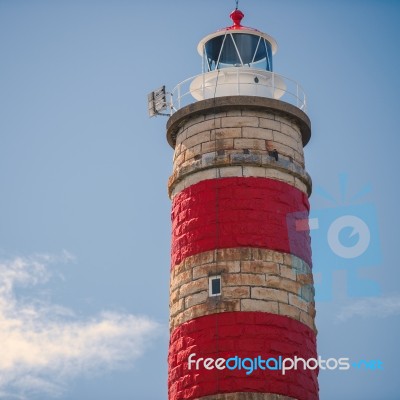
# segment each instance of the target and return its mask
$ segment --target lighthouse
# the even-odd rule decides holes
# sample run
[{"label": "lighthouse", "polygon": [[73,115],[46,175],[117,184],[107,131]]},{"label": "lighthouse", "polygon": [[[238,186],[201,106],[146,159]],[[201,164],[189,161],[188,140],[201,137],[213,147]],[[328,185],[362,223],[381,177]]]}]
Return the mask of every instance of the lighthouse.
[{"label": "lighthouse", "polygon": [[[308,216],[311,179],[305,169],[303,148],[311,138],[311,124],[306,112],[306,98],[301,86],[294,81],[273,72],[273,57],[277,50],[277,43],[272,37],[258,30],[241,25],[244,15],[237,7],[231,14],[231,25],[207,36],[199,42],[198,50],[203,62],[203,72],[182,82],[172,92],[167,130],[167,141],[174,150],[173,170],[168,183],[168,192],[172,202],[172,232],[170,286],[170,337],[168,361],[168,400],[317,400],[318,396],[315,308]],[[161,88],[149,96],[150,114],[159,114],[168,106],[165,89]]]}]

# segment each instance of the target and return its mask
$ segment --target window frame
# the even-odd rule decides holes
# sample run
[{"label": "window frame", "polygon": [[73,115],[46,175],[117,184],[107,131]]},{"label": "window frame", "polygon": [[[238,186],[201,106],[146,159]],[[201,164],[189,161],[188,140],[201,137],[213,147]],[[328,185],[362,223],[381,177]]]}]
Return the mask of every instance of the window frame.
[{"label": "window frame", "polygon": [[[213,276],[209,276],[209,297],[214,297],[221,296],[222,292],[222,284],[221,275],[211,275]],[[219,293],[213,293],[213,281],[215,280],[219,280]]]}]

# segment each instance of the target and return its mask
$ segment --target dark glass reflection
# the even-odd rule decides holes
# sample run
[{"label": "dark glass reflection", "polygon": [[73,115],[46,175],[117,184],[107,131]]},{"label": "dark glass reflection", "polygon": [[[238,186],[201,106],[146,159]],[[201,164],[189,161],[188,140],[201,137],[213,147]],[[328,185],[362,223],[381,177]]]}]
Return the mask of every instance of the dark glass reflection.
[{"label": "dark glass reflection", "polygon": [[215,278],[217,279],[212,279],[212,295],[216,295],[221,293],[221,279],[219,278]]}]

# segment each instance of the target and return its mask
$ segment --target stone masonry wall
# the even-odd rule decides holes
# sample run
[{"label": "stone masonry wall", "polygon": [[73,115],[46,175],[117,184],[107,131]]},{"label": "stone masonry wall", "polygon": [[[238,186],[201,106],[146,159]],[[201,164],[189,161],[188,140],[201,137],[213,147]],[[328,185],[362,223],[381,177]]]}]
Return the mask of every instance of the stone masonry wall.
[{"label": "stone masonry wall", "polygon": [[[307,193],[311,193],[311,180],[304,169],[304,158],[300,128],[288,119],[276,114],[250,110],[234,110],[211,115],[201,115],[187,121],[179,130],[177,135],[174,156],[174,172],[170,179],[169,186],[170,196],[174,195],[185,186],[183,181],[195,172],[218,168],[218,173],[213,178],[221,176],[255,176],[275,178],[291,184]],[[236,170],[224,171],[224,169],[233,166],[243,167],[241,171]],[[250,167],[263,167],[256,170]],[[277,150],[277,159],[273,150]],[[213,171],[208,171],[210,177]]]},{"label": "stone masonry wall", "polygon": [[[303,260],[290,254],[255,248],[234,248],[207,252],[188,257],[171,271],[170,302],[171,330],[190,320],[201,316],[230,311],[255,311],[268,312],[289,317],[302,322],[316,332],[314,321],[315,309],[313,283],[313,277],[310,268]],[[216,299],[208,295],[208,276],[221,275],[223,291],[220,298]]]}]

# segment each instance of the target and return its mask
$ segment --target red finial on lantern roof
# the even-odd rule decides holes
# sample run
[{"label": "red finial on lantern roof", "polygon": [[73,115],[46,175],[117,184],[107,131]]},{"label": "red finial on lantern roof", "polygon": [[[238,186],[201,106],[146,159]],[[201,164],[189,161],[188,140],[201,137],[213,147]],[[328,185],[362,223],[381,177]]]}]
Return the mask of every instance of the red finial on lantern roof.
[{"label": "red finial on lantern roof", "polygon": [[232,27],[234,29],[239,29],[242,27],[241,22],[244,17],[244,13],[241,11],[237,9],[235,9],[230,15],[230,17],[232,20],[234,24]]}]

